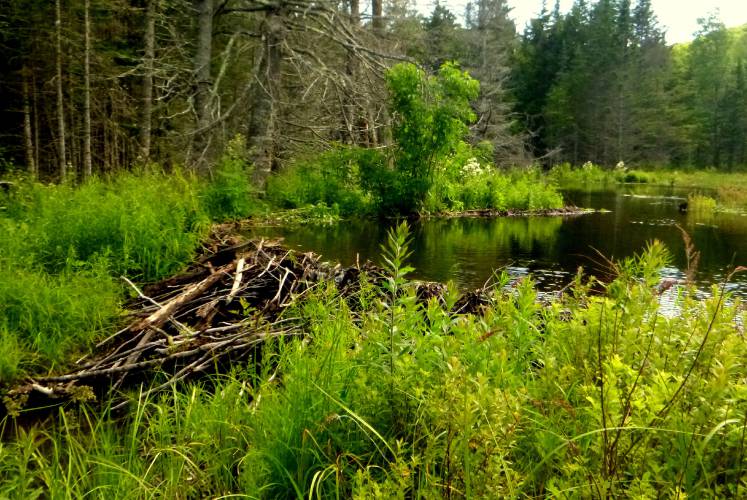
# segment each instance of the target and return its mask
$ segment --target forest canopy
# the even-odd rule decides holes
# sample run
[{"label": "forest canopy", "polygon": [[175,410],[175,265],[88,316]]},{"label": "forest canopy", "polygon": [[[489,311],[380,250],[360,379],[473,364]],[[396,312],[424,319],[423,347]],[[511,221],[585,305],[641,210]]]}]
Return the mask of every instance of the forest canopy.
[{"label": "forest canopy", "polygon": [[370,5],[354,0],[57,0],[53,2],[9,0],[0,17],[0,173],[22,169],[43,180],[79,179],[141,165],[184,166],[206,176],[234,136],[245,135],[254,184],[262,188],[271,172],[282,169],[292,158],[342,145],[373,149],[398,147],[397,115],[391,110],[387,71],[405,60],[434,75],[448,61],[468,73],[481,87],[470,103],[475,119],[469,123],[467,139],[471,144],[489,143],[497,166],[593,162],[607,167],[615,165],[736,168],[747,164],[747,85],[744,72],[747,55],[747,28],[728,29],[715,17],[700,20],[700,29],[691,43],[669,46],[649,0],[578,0],[569,11],[544,10],[518,33],[505,0],[474,0],[460,18],[440,2],[424,17],[406,0],[372,0]]}]

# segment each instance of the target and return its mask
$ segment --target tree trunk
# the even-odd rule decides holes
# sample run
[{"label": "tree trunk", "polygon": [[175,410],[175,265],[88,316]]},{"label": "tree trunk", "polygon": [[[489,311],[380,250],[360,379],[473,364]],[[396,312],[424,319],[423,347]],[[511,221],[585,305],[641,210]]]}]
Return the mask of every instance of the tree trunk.
[{"label": "tree trunk", "polygon": [[[346,73],[350,87],[347,90],[347,94],[342,101],[344,102],[342,111],[343,117],[343,125],[346,131],[346,137],[341,137],[342,141],[347,140],[352,144],[357,143],[357,134],[355,130],[357,104],[355,98],[355,89],[357,82],[358,67],[356,58],[352,49],[348,49],[346,56]],[[350,21],[352,26],[358,27],[360,20],[360,7],[359,0],[350,0]]]},{"label": "tree trunk", "polygon": [[264,189],[268,177],[271,171],[275,155],[275,143],[274,139],[276,115],[276,88],[280,86],[281,70],[282,45],[285,34],[281,14],[275,11],[268,11],[261,27],[262,37],[261,58],[257,75],[251,91],[252,101],[252,107],[248,129],[248,145],[251,158],[254,166],[253,181],[259,188]]},{"label": "tree trunk", "polygon": [[55,0],[56,16],[55,22],[56,28],[56,86],[58,133],[58,153],[60,182],[65,182],[67,175],[65,132],[64,109],[62,83],[62,40],[61,17],[61,0]]},{"label": "tree trunk", "polygon": [[197,49],[194,62],[196,83],[195,106],[197,117],[197,129],[193,140],[195,159],[193,166],[200,175],[208,175],[209,171],[206,155],[209,144],[209,135],[207,129],[210,122],[211,63],[212,49],[213,5],[213,0],[194,0],[198,13],[198,32]]},{"label": "tree trunk", "polygon": [[91,146],[92,142],[91,131],[91,99],[90,76],[90,55],[91,51],[90,28],[90,0],[85,0],[84,5],[84,15],[85,19],[84,36],[84,105],[84,135],[83,158],[83,172],[85,180],[92,176],[92,153]]},{"label": "tree trunk", "polygon": [[34,138],[33,145],[34,149],[33,151],[35,160],[35,172],[38,177],[41,166],[40,155],[40,135],[39,114],[39,110],[37,92],[36,77],[32,73],[31,85],[32,83],[32,93],[31,91],[33,117],[34,121],[33,128]]},{"label": "tree trunk", "polygon": [[381,35],[383,32],[383,0],[372,0],[372,27],[374,31],[377,35]]},{"label": "tree trunk", "polygon": [[142,113],[140,127],[140,152],[141,160],[144,164],[148,163],[150,157],[152,122],[152,106],[155,48],[155,26],[156,0],[148,0],[146,10],[146,25],[144,45],[145,45],[144,62],[143,95]]},{"label": "tree trunk", "polygon": [[24,145],[26,161],[28,171],[32,178],[37,178],[37,170],[35,158],[31,114],[30,95],[28,79],[28,69],[25,65],[22,71],[23,101],[23,119],[24,141]]}]

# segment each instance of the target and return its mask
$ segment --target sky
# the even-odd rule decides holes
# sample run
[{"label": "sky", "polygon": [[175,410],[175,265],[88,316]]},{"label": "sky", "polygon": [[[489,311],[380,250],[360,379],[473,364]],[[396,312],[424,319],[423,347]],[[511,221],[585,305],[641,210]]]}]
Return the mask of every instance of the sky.
[{"label": "sky", "polygon": [[[668,43],[677,43],[691,40],[694,32],[699,28],[696,20],[718,10],[721,19],[728,27],[737,26],[747,23],[747,0],[652,0],[652,5],[661,25],[666,28]],[[527,21],[536,15],[541,10],[542,0],[508,0],[517,28],[521,33]],[[454,13],[461,17],[468,0],[441,0]],[[430,13],[435,0],[416,0],[419,12]],[[573,0],[560,0],[561,10],[566,11],[573,4]],[[554,4],[554,0],[547,0],[550,9]]]}]

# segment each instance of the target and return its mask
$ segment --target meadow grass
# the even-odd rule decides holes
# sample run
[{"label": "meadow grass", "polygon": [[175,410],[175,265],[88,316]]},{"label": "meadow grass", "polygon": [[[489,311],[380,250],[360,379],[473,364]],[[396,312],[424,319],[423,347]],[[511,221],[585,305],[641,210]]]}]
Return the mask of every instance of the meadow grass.
[{"label": "meadow grass", "polygon": [[658,269],[669,261],[667,250],[655,242],[643,254],[614,265],[617,276],[600,296],[589,292],[593,281],[578,276],[569,293],[551,305],[540,305],[530,279],[506,288],[507,277],[499,277],[490,302],[479,315],[451,313],[457,294],[420,303],[407,276],[408,234],[402,225],[391,235],[385,252],[389,277],[382,287],[363,280],[358,294],[343,299],[332,286],[321,286],[294,303],[285,316],[304,330],[303,338],[279,339],[264,346],[262,366],[235,366],[231,373],[181,385],[166,393],[145,398],[136,391],[127,417],[120,418],[86,408],[60,410],[55,424],[45,430],[18,428],[16,439],[0,447],[0,495],[13,497],[190,498],[538,498],[657,497],[738,498],[745,493],[747,470],[744,461],[747,402],[744,362],[747,346],[734,318],[744,314],[739,303],[717,288],[711,298],[701,302],[685,291],[679,298],[681,314],[670,318],[658,314]]}]

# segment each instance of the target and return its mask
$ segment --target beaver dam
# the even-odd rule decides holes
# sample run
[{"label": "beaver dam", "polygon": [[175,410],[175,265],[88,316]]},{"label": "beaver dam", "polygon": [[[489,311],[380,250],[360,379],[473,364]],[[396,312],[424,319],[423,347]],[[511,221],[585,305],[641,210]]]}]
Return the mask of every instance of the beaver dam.
[{"label": "beaver dam", "polygon": [[[126,399],[116,397],[118,390],[144,382],[165,379],[148,389],[148,394],[160,391],[177,382],[223,367],[232,362],[258,355],[262,344],[273,337],[304,336],[304,330],[291,318],[283,318],[282,311],[309,290],[324,283],[333,283],[341,296],[353,299],[360,288],[362,276],[375,285],[380,285],[388,279],[383,269],[368,262],[347,267],[326,262],[312,252],[300,253],[285,249],[278,240],[257,240],[241,241],[232,236],[219,238],[209,245],[209,251],[182,273],[140,289],[124,277],[138,296],[127,305],[129,324],[96,345],[92,353],[78,360],[69,372],[30,379],[9,391],[5,397],[6,409],[11,415],[25,409],[44,408],[71,401],[114,400],[114,410],[127,405]],[[473,313],[487,302],[487,289],[479,289],[462,295],[453,308],[453,313]],[[446,288],[442,283],[416,282],[417,299],[424,302],[431,298],[443,299]]]}]

